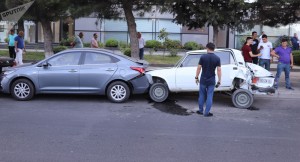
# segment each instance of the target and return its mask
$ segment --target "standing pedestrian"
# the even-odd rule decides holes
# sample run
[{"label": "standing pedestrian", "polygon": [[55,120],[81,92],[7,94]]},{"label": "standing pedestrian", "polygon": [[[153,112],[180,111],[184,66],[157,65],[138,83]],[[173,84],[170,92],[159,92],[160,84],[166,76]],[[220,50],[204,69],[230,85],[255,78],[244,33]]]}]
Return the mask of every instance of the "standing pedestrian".
[{"label": "standing pedestrian", "polygon": [[[254,31],[252,33],[253,44],[252,42],[251,49],[253,54],[255,55],[259,54],[257,50],[257,49],[259,42],[257,38],[257,33],[258,32]],[[252,60],[254,64],[258,64],[258,57],[252,57]]]},{"label": "standing pedestrian", "polygon": [[83,48],[83,41],[82,43],[83,34],[81,31],[78,35],[78,37],[76,34],[74,42],[72,43],[75,49],[76,48]]},{"label": "standing pedestrian", "polygon": [[[196,77],[195,77],[197,86],[199,84],[199,80],[198,77],[201,71],[202,71],[201,78],[200,77],[199,96],[198,100],[199,106],[199,110],[196,112],[207,117],[213,116],[213,115],[210,111],[213,101],[214,90],[215,86],[218,87],[221,83],[221,63],[220,58],[216,55],[214,53],[215,45],[212,43],[208,43],[206,46],[207,50],[207,54],[201,56],[197,69],[196,73]],[[218,81],[216,85],[215,81],[216,83],[215,74],[215,69],[217,68]],[[204,103],[206,103],[206,108],[204,114],[203,111]]]},{"label": "standing pedestrian", "polygon": [[93,37],[91,41],[91,48],[99,48],[99,47],[98,43],[97,38],[98,37],[96,32],[95,34],[94,32]]},{"label": "standing pedestrian", "polygon": [[142,37],[141,33],[139,32],[138,31],[137,35],[139,47],[139,57],[142,61],[144,58],[144,50],[145,42],[143,38]]},{"label": "standing pedestrian", "polygon": [[291,38],[292,46],[293,46],[293,50],[299,50],[299,44],[300,46],[299,41],[297,34],[298,33],[294,33],[294,37]]},{"label": "standing pedestrian", "polygon": [[254,62],[253,61],[253,58],[256,58],[262,55],[260,54],[254,55],[252,52],[252,50],[250,46],[253,44],[253,40],[252,37],[247,37],[243,47],[242,48],[242,53],[244,57],[244,61],[250,63]]},{"label": "standing pedestrian", "polygon": [[268,39],[267,35],[264,34],[262,37],[262,42],[259,43],[258,48],[258,52],[262,54],[259,58],[259,66],[263,67],[269,71],[270,71],[271,57],[271,51],[273,50],[272,47],[273,49],[272,43],[268,41]]},{"label": "standing pedestrian", "polygon": [[292,49],[289,47],[286,39],[282,39],[281,44],[282,45],[276,48],[272,51],[272,55],[278,58],[277,72],[276,74],[274,87],[277,89],[278,88],[278,84],[281,74],[282,71],[286,72],[285,73],[285,80],[286,88],[290,90],[295,90],[291,87],[290,78],[290,70],[293,66],[294,62],[293,60]]},{"label": "standing pedestrian", "polygon": [[23,31],[19,31],[18,36],[16,36],[14,40],[15,40],[15,44],[14,42],[15,46],[16,56],[15,60],[17,65],[22,65],[23,63],[23,52],[25,52],[25,43],[23,38],[24,34],[24,32]]},{"label": "standing pedestrian", "polygon": [[8,38],[8,45],[10,57],[11,58],[15,59],[16,58],[15,43],[14,45],[15,41],[15,37],[18,35],[16,35],[14,30],[12,29],[11,28]]}]

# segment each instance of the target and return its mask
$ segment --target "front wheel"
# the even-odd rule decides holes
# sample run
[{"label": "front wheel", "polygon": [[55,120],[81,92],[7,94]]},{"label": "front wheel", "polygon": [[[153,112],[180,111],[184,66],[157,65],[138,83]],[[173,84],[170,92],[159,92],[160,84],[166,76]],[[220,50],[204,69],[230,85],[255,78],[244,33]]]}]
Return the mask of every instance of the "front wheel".
[{"label": "front wheel", "polygon": [[161,83],[154,83],[151,87],[149,91],[150,98],[154,101],[157,102],[161,102],[165,101],[168,97],[169,93],[168,87],[165,84]]},{"label": "front wheel", "polygon": [[25,79],[19,79],[15,81],[14,81],[11,87],[11,95],[16,99],[22,101],[26,101],[32,99],[32,98],[34,95],[34,87],[32,83],[29,80]]},{"label": "front wheel", "polygon": [[232,95],[232,102],[235,107],[245,109],[249,108],[253,103],[253,96],[250,91],[243,89],[239,89],[235,91],[234,92]]},{"label": "front wheel", "polygon": [[129,98],[130,94],[130,90],[127,84],[123,82],[119,81],[116,81],[116,82],[111,83],[107,89],[107,96],[112,102],[119,103],[124,102]]}]

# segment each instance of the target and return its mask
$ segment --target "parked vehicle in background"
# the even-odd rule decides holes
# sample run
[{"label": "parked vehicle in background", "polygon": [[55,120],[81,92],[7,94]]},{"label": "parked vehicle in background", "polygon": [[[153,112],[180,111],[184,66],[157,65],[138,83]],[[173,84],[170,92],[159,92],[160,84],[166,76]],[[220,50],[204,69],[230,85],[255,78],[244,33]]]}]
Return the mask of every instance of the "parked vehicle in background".
[{"label": "parked vehicle in background", "polygon": [[[256,94],[258,95],[275,93],[275,88],[273,88],[274,81],[274,77],[272,73],[257,65],[250,63],[245,63],[241,51],[233,49],[216,49],[215,54],[220,57],[221,61],[222,77],[221,84],[215,91],[223,92],[232,96],[232,102],[235,107],[242,108],[249,108],[253,102],[253,95]],[[207,54],[206,50],[189,51],[173,68],[154,70],[146,73],[150,74],[153,78],[154,83],[149,90],[149,94],[152,100],[156,102],[162,102],[166,100],[170,92],[199,92],[199,86],[195,84],[195,80],[194,79],[199,60],[202,55]]]},{"label": "parked vehicle in background", "polygon": [[145,69],[149,64],[145,61],[139,61],[124,55],[117,55],[108,50],[85,48],[77,48],[63,51],[39,62],[31,65],[18,66],[13,68],[8,69],[3,74],[1,81],[1,91],[5,93],[10,93],[16,100],[30,100],[35,94],[48,93],[81,94],[94,94],[105,95],[113,102],[125,102],[131,94],[140,94],[148,92],[149,86],[152,82],[152,78],[149,74],[145,74]]}]

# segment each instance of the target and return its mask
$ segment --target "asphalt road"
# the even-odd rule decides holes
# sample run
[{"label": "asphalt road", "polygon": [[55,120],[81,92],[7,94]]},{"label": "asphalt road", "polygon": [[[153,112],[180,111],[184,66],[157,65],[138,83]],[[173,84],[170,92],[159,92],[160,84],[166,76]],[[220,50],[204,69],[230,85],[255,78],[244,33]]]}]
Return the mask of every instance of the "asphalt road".
[{"label": "asphalt road", "polygon": [[0,162],[7,162],[105,162],[195,162],[293,162],[298,162],[300,158],[300,108],[298,99],[284,99],[255,97],[254,110],[239,109],[232,107],[229,96],[216,94],[214,106],[212,110],[214,117],[204,117],[193,113],[197,108],[197,94],[177,94],[170,97],[167,103],[160,104],[149,102],[146,96],[133,96],[126,104],[111,104],[105,97],[93,96],[41,95],[35,97],[33,101],[25,102],[14,101],[9,95],[0,95]]}]

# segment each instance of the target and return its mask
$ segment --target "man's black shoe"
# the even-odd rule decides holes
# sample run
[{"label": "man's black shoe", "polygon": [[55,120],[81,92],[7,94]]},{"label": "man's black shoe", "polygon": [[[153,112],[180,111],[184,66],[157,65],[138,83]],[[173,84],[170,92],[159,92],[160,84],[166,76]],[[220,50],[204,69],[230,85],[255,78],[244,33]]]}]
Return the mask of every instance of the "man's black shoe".
[{"label": "man's black shoe", "polygon": [[200,115],[203,115],[203,112],[201,112],[198,110],[195,112]]},{"label": "man's black shoe", "polygon": [[203,115],[206,117],[212,117],[213,115],[213,114],[209,112],[210,113]]}]

